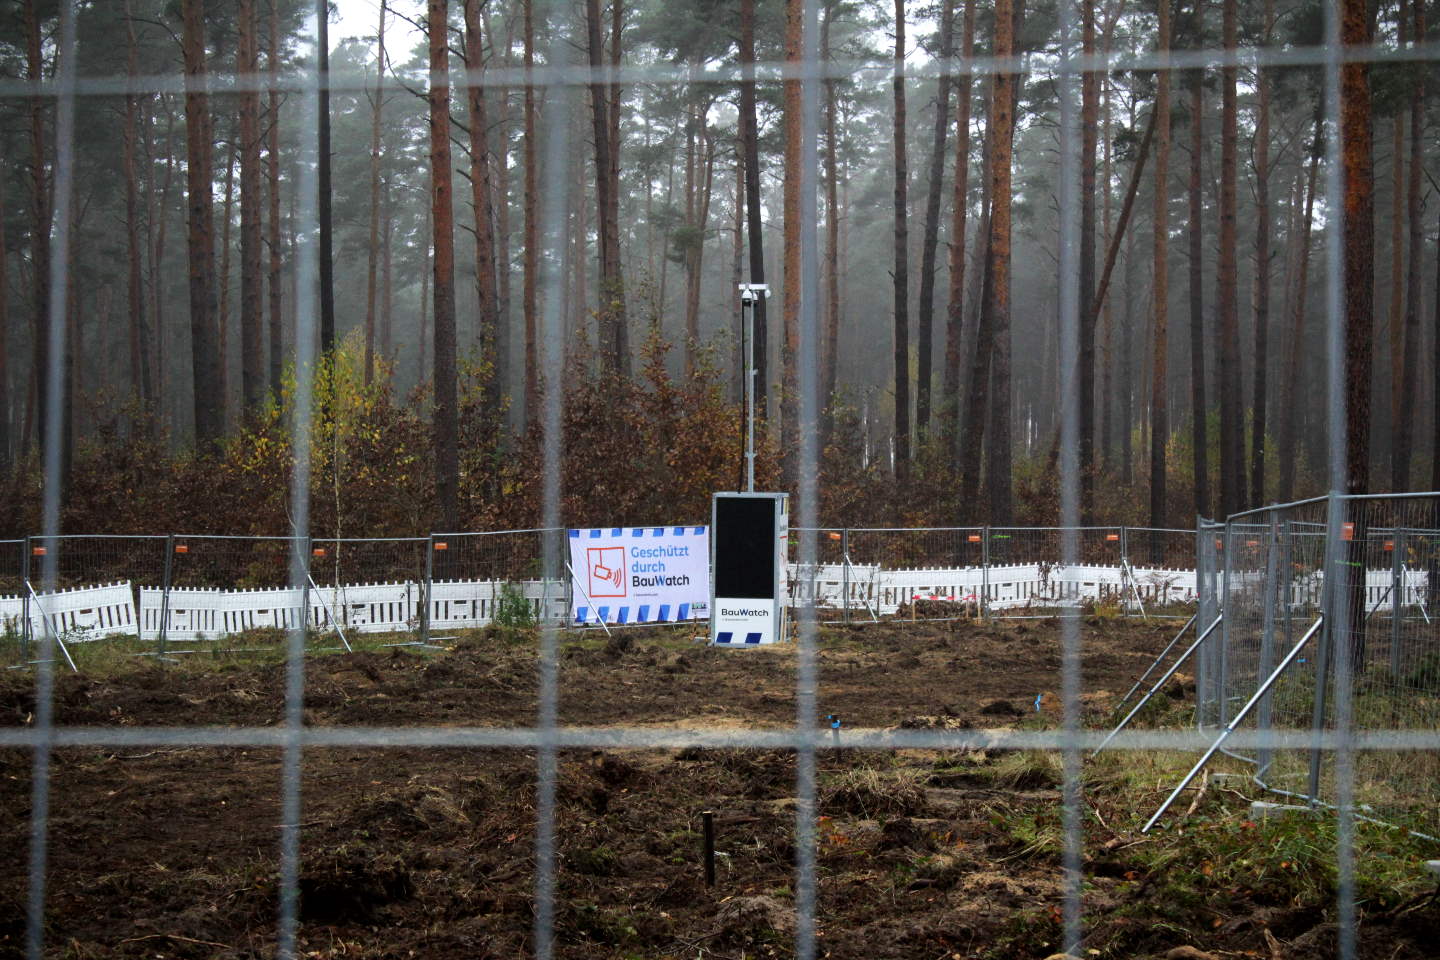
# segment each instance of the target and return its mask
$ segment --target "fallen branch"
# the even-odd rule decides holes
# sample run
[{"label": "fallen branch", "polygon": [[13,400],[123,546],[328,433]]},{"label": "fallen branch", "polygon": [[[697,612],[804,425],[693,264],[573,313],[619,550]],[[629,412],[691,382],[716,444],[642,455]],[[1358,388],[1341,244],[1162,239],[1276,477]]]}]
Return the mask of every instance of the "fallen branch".
[{"label": "fallen branch", "polygon": [[190,938],[176,934],[154,934],[121,940],[122,944],[158,939],[166,939],[179,942],[218,947],[224,949],[234,949],[230,945],[216,942]]}]

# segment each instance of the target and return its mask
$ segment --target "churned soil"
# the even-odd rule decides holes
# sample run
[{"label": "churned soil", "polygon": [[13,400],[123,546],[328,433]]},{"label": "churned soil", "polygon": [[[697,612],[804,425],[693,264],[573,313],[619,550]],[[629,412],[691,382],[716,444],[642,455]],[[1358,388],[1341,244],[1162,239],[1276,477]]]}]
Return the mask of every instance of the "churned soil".
[{"label": "churned soil", "polygon": [[[818,758],[818,956],[838,958],[1044,958],[1061,951],[1060,759],[1042,753],[822,752]],[[562,751],[556,797],[555,956],[567,958],[758,958],[794,953],[796,757],[785,750],[693,749]],[[306,958],[519,958],[533,951],[536,754],[523,749],[311,748],[303,753],[299,951]],[[57,957],[259,957],[275,955],[281,799],[281,755],[270,748],[61,748],[51,755],[45,954]],[[820,643],[818,709],[852,727],[1040,727],[1058,723],[1059,629],[1053,620],[1003,623],[888,623],[826,627]],[[1197,891],[1192,904],[1161,894],[1166,874],[1133,824],[1157,805],[1168,783],[1155,781],[1138,793],[1094,800],[1085,813],[1084,952],[1097,957],[1240,956],[1285,960],[1333,954],[1336,928],[1325,904],[1263,886]],[[563,638],[558,719],[564,724],[761,729],[795,722],[795,653],[789,646],[743,651],[709,649],[675,628]],[[402,647],[307,659],[304,716],[314,726],[523,726],[536,722],[538,668],[535,635],[494,630],[456,637],[442,653]],[[284,665],[271,658],[245,662],[194,657],[177,668],[139,659],[94,674],[56,675],[55,723],[72,726],[279,725],[284,717]],[[0,957],[24,956],[32,754],[0,749]],[[1083,666],[1086,720],[1099,725],[1178,625],[1094,618],[1085,622]],[[1416,899],[1369,913],[1361,930],[1361,957],[1434,957],[1440,921],[1435,903]],[[18,669],[0,676],[0,726],[33,723],[33,677]],[[707,888],[700,857],[701,811],[715,812],[718,883]],[[1182,679],[1170,692],[1172,704],[1190,696]],[[1212,794],[1201,814],[1225,817]]]}]

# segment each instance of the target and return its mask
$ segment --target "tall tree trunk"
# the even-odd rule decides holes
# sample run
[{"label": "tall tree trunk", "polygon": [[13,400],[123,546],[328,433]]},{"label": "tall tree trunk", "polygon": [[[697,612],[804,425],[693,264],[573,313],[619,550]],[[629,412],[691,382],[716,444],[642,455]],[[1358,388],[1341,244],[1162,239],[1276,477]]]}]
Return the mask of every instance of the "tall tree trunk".
[{"label": "tall tree trunk", "polygon": [[[242,413],[246,418],[257,411],[265,395],[264,349],[261,258],[262,236],[261,204],[261,137],[259,125],[259,91],[253,84],[240,95],[240,120],[239,124],[241,200],[240,218],[241,296],[240,300]],[[254,80],[259,71],[256,0],[238,0],[239,41],[238,70]]]},{"label": "tall tree trunk", "polygon": [[184,0],[184,57],[186,74],[190,84],[185,96],[187,161],[188,237],[191,344],[195,438],[197,448],[207,452],[221,438],[224,424],[221,359],[216,339],[216,301],[212,185],[212,146],[208,99],[204,89],[206,71],[204,0]]},{"label": "tall tree trunk", "polygon": [[[798,391],[799,315],[801,292],[800,239],[802,227],[800,217],[801,116],[802,107],[801,82],[796,76],[783,81],[783,158],[784,172],[782,190],[783,222],[782,366],[781,423],[783,475],[787,484],[795,483],[799,447],[797,430],[799,397]],[[793,69],[799,68],[802,52],[803,28],[803,0],[785,0],[784,60]]]},{"label": "tall tree trunk", "polygon": [[479,7],[482,0],[463,0],[465,27],[465,58],[472,80],[467,86],[468,130],[470,161],[470,178],[475,237],[475,264],[479,313],[479,337],[482,357],[493,366],[485,383],[484,396],[488,413],[493,422],[500,414],[500,382],[501,366],[497,349],[499,320],[497,292],[491,182],[484,88],[473,82],[473,73],[483,71],[483,48]]},{"label": "tall tree trunk", "polygon": [[616,80],[607,85],[610,159],[608,165],[610,180],[607,214],[603,221],[609,226],[612,235],[607,240],[611,250],[618,315],[618,329],[619,351],[622,358],[622,368],[628,375],[631,363],[631,349],[623,285],[621,281],[623,260],[620,245],[620,199],[621,193],[620,160],[621,141],[620,136],[621,98],[622,87],[618,82],[619,69],[622,64],[622,45],[624,4],[623,0],[611,0],[610,61]]},{"label": "tall tree trunk", "polygon": [[696,355],[700,341],[699,320],[701,291],[703,276],[703,252],[712,194],[716,145],[707,128],[702,111],[700,118],[699,150],[694,217],[694,243],[686,250],[687,276],[685,315],[686,362],[685,367],[687,378],[694,376],[697,369]]},{"label": "tall tree trunk", "polygon": [[[1243,509],[1246,502],[1243,479],[1242,373],[1239,352],[1237,289],[1237,146],[1238,132],[1237,71],[1234,66],[1222,67],[1221,181],[1217,272],[1220,345],[1218,378],[1220,407],[1221,514],[1228,516]],[[1238,41],[1238,0],[1223,0],[1223,29],[1225,50],[1235,51]]]},{"label": "tall tree trunk", "polygon": [[[758,131],[754,74],[755,52],[755,0],[740,0],[740,24],[739,59],[743,72],[740,87],[740,123],[744,154],[747,233],[749,249],[749,283],[765,284],[765,267],[761,197],[761,172],[759,164]],[[768,377],[767,356],[768,332],[765,296],[759,296],[754,302],[752,310],[753,338],[753,367],[755,414],[757,418],[765,418],[767,411]]]},{"label": "tall tree trunk", "polygon": [[[1114,333],[1113,298],[1107,297],[1102,307],[1101,383],[1099,394],[1099,470],[1108,475],[1112,464],[1114,421]],[[1112,193],[1113,160],[1111,126],[1111,83],[1106,76],[1102,81],[1102,115],[1101,128],[1103,132],[1102,163],[1102,234],[1106,248],[1113,242],[1112,218]],[[1109,54],[1109,35],[1107,31],[1104,53]]]},{"label": "tall tree trunk", "polygon": [[[1435,259],[1435,288],[1432,303],[1433,316],[1431,345],[1432,375],[1431,463],[1430,490],[1440,490],[1440,216],[1437,216],[1437,255]],[[1440,579],[1431,574],[1432,588]]]},{"label": "tall tree trunk", "polygon": [[[1401,398],[1403,373],[1404,303],[1404,268],[1406,245],[1405,217],[1407,212],[1405,178],[1405,111],[1397,108],[1391,121],[1391,194],[1389,252],[1389,302],[1383,331],[1377,324],[1375,342],[1387,349],[1389,362],[1388,377],[1383,367],[1379,371],[1383,380],[1375,385],[1382,393],[1380,400],[1372,412],[1375,418],[1374,433],[1380,447],[1389,440],[1392,474],[1392,489],[1402,489],[1393,483],[1393,472],[1397,455],[1396,440],[1402,415]],[[1406,0],[1398,0],[1395,6],[1397,47],[1403,50],[1408,39],[1409,20]],[[1389,384],[1388,404],[1383,394],[1383,384]]]},{"label": "tall tree trunk", "polygon": [[[961,396],[962,334],[964,326],[964,298],[966,271],[966,226],[968,207],[971,104],[973,75],[967,71],[957,79],[956,135],[951,235],[949,249],[949,273],[944,380],[945,410],[952,431],[958,435]],[[973,54],[975,0],[965,0],[963,11],[961,57],[968,64]],[[958,468],[957,448],[953,442],[947,445],[952,466]]]},{"label": "tall tree trunk", "polygon": [[[916,418],[917,437],[923,438],[928,430],[931,408],[932,357],[934,294],[940,213],[948,126],[951,77],[947,70],[940,76],[937,83],[935,125],[929,168],[929,178],[923,234],[922,255],[917,324],[917,343]],[[947,62],[953,57],[953,27],[955,0],[943,0],[940,25],[940,57]]]},{"label": "tall tree trunk", "polygon": [[458,481],[458,429],[452,185],[450,134],[450,87],[442,80],[448,76],[447,0],[428,0],[428,42],[431,79],[429,94],[430,140],[430,170],[432,193],[434,343],[434,437],[436,461],[436,490],[441,524],[445,530],[459,530]]},{"label": "tall tree trunk", "polygon": [[[599,241],[600,289],[598,316],[600,357],[605,368],[614,373],[629,376],[629,354],[627,341],[623,283],[618,250],[618,223],[613,218],[615,207],[612,197],[614,183],[612,168],[614,157],[610,140],[610,117],[605,82],[595,78],[590,84],[596,175],[597,236]],[[604,64],[599,0],[586,0],[587,44],[590,69],[598,76]]]},{"label": "tall tree trunk", "polygon": [[[1272,219],[1269,192],[1270,165],[1269,158],[1271,81],[1268,69],[1262,66],[1257,71],[1258,114],[1256,123],[1254,153],[1257,216],[1256,228],[1255,319],[1254,390],[1252,396],[1252,429],[1250,489],[1250,505],[1257,507],[1265,502],[1266,473],[1265,468],[1267,417],[1268,342],[1270,319],[1271,256],[1270,237]],[[1262,46],[1270,45],[1275,19],[1274,0],[1265,0]]]},{"label": "tall tree trunk", "polygon": [[[1203,115],[1203,92],[1204,70],[1191,73],[1190,94],[1191,142],[1188,189],[1189,216],[1188,235],[1189,269],[1188,289],[1190,328],[1192,408],[1192,439],[1194,470],[1193,488],[1196,515],[1210,518],[1208,440],[1208,408],[1206,397],[1205,319],[1203,305],[1203,228],[1202,161],[1205,150]],[[1198,27],[1202,6],[1197,2],[1195,20]],[[1201,42],[1197,31],[1197,45]]]},{"label": "tall tree trunk", "polygon": [[1278,407],[1280,415],[1278,459],[1279,469],[1277,498],[1281,503],[1294,500],[1294,484],[1297,460],[1298,416],[1297,396],[1303,357],[1305,320],[1313,215],[1319,164],[1324,150],[1323,106],[1317,102],[1302,220],[1298,238],[1299,256],[1290,317],[1290,331],[1287,347],[1287,359]]},{"label": "tall tree trunk", "polygon": [[[1410,158],[1408,167],[1407,216],[1409,226],[1403,349],[1400,380],[1400,415],[1395,421],[1392,468],[1392,491],[1405,491],[1412,488],[1411,467],[1415,417],[1409,413],[1419,406],[1417,383],[1420,348],[1421,274],[1424,260],[1422,214],[1422,175],[1424,164],[1425,99],[1427,75],[1423,70],[1418,75],[1411,90],[1410,103]],[[1417,45],[1424,42],[1426,27],[1424,3],[1416,0],[1412,3],[1414,20],[1413,41]],[[1440,351],[1439,343],[1433,349]]]},{"label": "tall tree trunk", "polygon": [[[824,122],[827,148],[824,158],[824,171],[827,209],[825,267],[826,296],[824,362],[821,391],[822,408],[825,412],[821,445],[832,435],[837,383],[840,316],[839,271],[839,247],[838,164],[837,101],[835,81],[827,78],[825,82],[826,101]],[[826,0],[820,38],[822,60],[831,60],[830,33],[836,10],[836,0]]]},{"label": "tall tree trunk", "polygon": [[228,432],[232,424],[232,407],[230,365],[230,339],[231,317],[230,313],[231,241],[234,188],[234,170],[237,153],[236,144],[232,138],[225,144],[224,153],[226,160],[220,238],[220,263],[217,284],[217,311],[219,370],[219,392],[221,397],[223,422]]},{"label": "tall tree trunk", "polygon": [[[1126,246],[1124,280],[1125,287],[1122,314],[1119,367],[1122,387],[1117,398],[1118,429],[1120,448],[1121,485],[1127,489],[1132,485],[1134,460],[1133,443],[1133,416],[1135,392],[1139,380],[1134,374],[1132,353],[1135,331],[1135,289],[1136,231],[1131,231],[1125,240]],[[1132,127],[1134,118],[1132,105]]]},{"label": "tall tree trunk", "polygon": [[[1374,230],[1372,153],[1373,136],[1368,62],[1350,60],[1341,66],[1341,117],[1344,247],[1344,300],[1346,323],[1346,461],[1348,493],[1366,493],[1369,487],[1369,441],[1374,280],[1373,269]],[[1366,0],[1341,0],[1341,41],[1349,47],[1371,42]]]},{"label": "tall tree trunk", "polygon": [[282,389],[283,347],[282,231],[281,226],[279,138],[281,96],[278,86],[281,50],[279,35],[279,0],[270,0],[270,13],[266,55],[271,85],[268,96],[268,137],[266,147],[268,218],[268,327],[269,339],[268,388],[272,396],[278,398]]},{"label": "tall tree trunk", "polygon": [[172,148],[175,117],[173,101],[163,93],[159,100],[165,105],[166,119],[164,157],[164,171],[158,192],[154,183],[154,151],[150,134],[154,121],[153,115],[145,130],[147,165],[147,244],[150,309],[155,321],[154,369],[155,373],[154,416],[157,427],[165,422],[166,412],[167,378],[166,373],[167,345],[163,289],[163,270],[167,241],[171,190],[174,180],[175,152]]},{"label": "tall tree trunk", "polygon": [[[684,226],[690,231],[695,230],[697,201],[696,192],[696,142],[697,112],[695,104],[686,102],[685,107],[686,118],[685,177],[685,201]],[[698,278],[695,274],[689,242],[694,237],[691,232],[686,244],[679,252],[682,258],[685,275],[684,306],[683,365],[684,376],[688,379],[694,374],[695,352],[698,345],[698,316],[696,329],[692,332],[689,306],[692,288],[698,287]],[[660,306],[659,315],[664,316],[663,304]]]},{"label": "tall tree trunk", "polygon": [[[1096,158],[1098,138],[1099,93],[1097,72],[1086,70],[1081,79],[1082,112],[1081,116],[1079,292],[1080,318],[1078,337],[1079,357],[1078,396],[1079,456],[1082,522],[1089,524],[1093,520],[1095,469],[1095,345],[1096,317],[1092,311],[1084,308],[1093,298],[1095,283]],[[1094,57],[1095,49],[1095,0],[1081,0],[1082,52],[1086,58]]]},{"label": "tall tree trunk", "polygon": [[[737,290],[744,277],[744,179],[743,145],[737,138],[734,148],[735,191],[733,196],[732,257],[732,288]],[[733,359],[730,393],[732,402],[742,405],[744,397],[743,381],[745,365],[743,346],[743,308],[737,295],[734,301],[732,317]],[[648,198],[652,191],[647,191]]]},{"label": "tall tree trunk", "polygon": [[[1011,209],[1011,162],[1018,75],[1011,73],[996,73],[992,114],[994,154],[990,172],[991,213],[990,220],[990,245],[987,258],[993,331],[987,485],[990,524],[1007,525],[1013,521],[1011,426],[1011,329],[1010,306]],[[1023,0],[996,0],[994,56],[1004,59],[1014,55],[1017,22],[1021,15]]]},{"label": "tall tree trunk", "polygon": [[378,268],[381,209],[380,187],[381,145],[381,130],[384,102],[385,56],[385,24],[387,13],[387,0],[381,0],[379,7],[379,23],[377,31],[376,82],[371,105],[372,109],[370,164],[370,212],[365,329],[364,382],[368,387],[374,378],[376,332]]},{"label": "tall tree trunk", "polygon": [[334,348],[336,334],[335,319],[333,264],[333,234],[331,156],[331,120],[330,116],[328,26],[329,0],[316,0],[318,69],[323,79],[319,93],[317,143],[318,148],[317,167],[318,188],[320,345],[322,354],[331,352]]},{"label": "tall tree trunk", "polygon": [[[123,174],[126,184],[127,300],[129,320],[130,383],[132,394],[141,402],[142,410],[140,430],[150,431],[154,390],[150,366],[150,345],[143,291],[142,274],[143,255],[140,235],[139,184],[136,155],[140,115],[140,95],[131,91],[126,97],[126,109],[123,142]],[[127,76],[133,83],[138,74],[138,50],[131,1],[126,0],[125,7],[127,34]]]},{"label": "tall tree trunk", "polygon": [[[1150,526],[1167,527],[1167,477],[1166,448],[1169,433],[1167,399],[1168,321],[1168,187],[1170,144],[1170,71],[1163,67],[1156,75],[1155,121],[1156,129],[1156,156],[1154,174],[1154,226],[1152,272],[1153,279],[1150,444]],[[1170,0],[1160,0],[1156,43],[1162,62],[1168,61],[1171,27]]]},{"label": "tall tree trunk", "polygon": [[[8,268],[9,255],[5,224],[6,214],[4,191],[0,189],[0,483],[8,483],[13,460],[11,447],[13,427],[9,356],[9,338],[10,332]],[[0,152],[0,160],[9,159]],[[134,219],[130,217],[129,224],[134,225]],[[132,365],[134,359],[132,343]]]},{"label": "tall tree trunk", "polygon": [[[29,98],[28,109],[31,153],[30,188],[33,223],[30,235],[33,294],[32,325],[32,363],[31,388],[34,398],[34,417],[27,416],[24,446],[28,448],[31,437],[42,433],[48,413],[48,392],[46,388],[50,365],[48,329],[50,300],[49,278],[50,268],[51,201],[49,179],[46,168],[44,99],[39,95]],[[40,26],[34,0],[25,0],[23,7],[26,35],[27,79],[38,85],[44,81]],[[41,425],[39,430],[31,430],[31,422]]]},{"label": "tall tree trunk", "polygon": [[379,353],[387,364],[393,364],[395,359],[392,354],[393,332],[393,281],[394,207],[388,177],[384,184],[383,196],[382,251],[382,289],[378,328]]},{"label": "tall tree trunk", "polygon": [[[902,480],[908,476],[910,453],[908,271],[906,125],[905,85],[903,76],[905,51],[904,0],[895,0],[895,41],[893,93],[894,107],[893,129],[894,187],[894,269],[893,276],[894,426],[896,475]],[[997,5],[997,22],[1002,15]],[[997,27],[997,43],[1001,32]]]},{"label": "tall tree trunk", "polygon": [[526,421],[531,424],[538,423],[539,411],[538,384],[539,363],[537,343],[538,306],[537,290],[539,266],[538,233],[538,159],[537,146],[538,128],[536,88],[533,82],[535,38],[534,31],[534,0],[522,0],[523,14],[523,54],[526,82],[523,95],[524,148],[524,196],[523,201],[525,225],[524,252],[524,276],[522,294],[525,364],[524,387],[524,405]]}]

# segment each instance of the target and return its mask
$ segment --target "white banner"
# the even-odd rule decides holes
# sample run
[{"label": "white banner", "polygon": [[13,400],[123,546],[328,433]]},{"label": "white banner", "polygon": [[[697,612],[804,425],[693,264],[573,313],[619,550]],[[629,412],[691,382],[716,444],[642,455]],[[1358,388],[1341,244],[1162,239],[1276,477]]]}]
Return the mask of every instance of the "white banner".
[{"label": "white banner", "polygon": [[573,529],[569,531],[573,623],[620,624],[708,619],[710,590],[709,567],[709,529],[705,526]]}]

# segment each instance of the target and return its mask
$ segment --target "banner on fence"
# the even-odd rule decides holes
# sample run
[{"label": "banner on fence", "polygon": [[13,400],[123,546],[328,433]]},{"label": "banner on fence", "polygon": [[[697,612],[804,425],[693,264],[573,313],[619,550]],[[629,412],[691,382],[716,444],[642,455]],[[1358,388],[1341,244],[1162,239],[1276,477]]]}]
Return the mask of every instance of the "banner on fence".
[{"label": "banner on fence", "polygon": [[705,526],[569,529],[569,554],[572,583],[572,621],[576,623],[602,623],[617,624],[692,620],[709,618],[709,528]]}]

